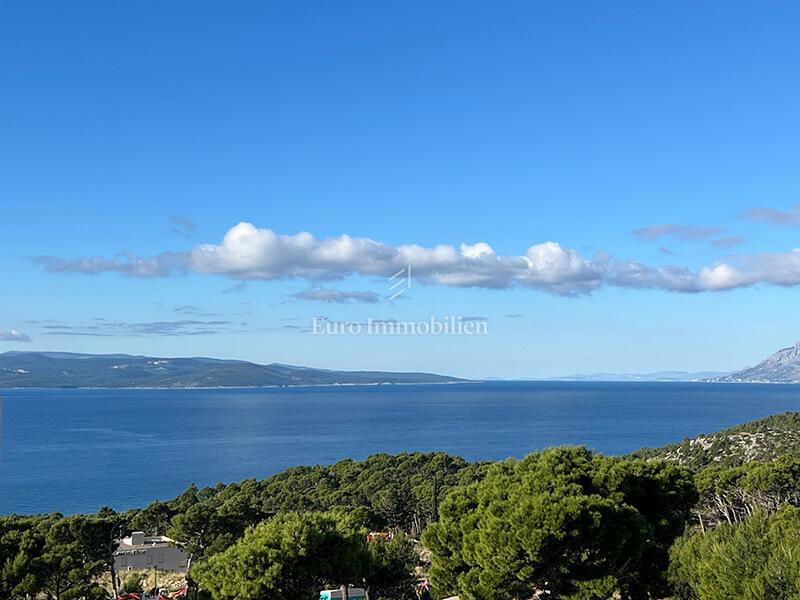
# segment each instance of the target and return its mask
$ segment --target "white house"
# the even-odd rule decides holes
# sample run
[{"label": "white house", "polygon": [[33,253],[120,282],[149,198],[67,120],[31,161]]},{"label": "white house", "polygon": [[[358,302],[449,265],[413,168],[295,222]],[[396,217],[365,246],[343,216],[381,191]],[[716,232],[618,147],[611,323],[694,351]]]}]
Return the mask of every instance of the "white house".
[{"label": "white house", "polygon": [[125,537],[118,541],[118,547],[114,554],[115,567],[116,571],[156,569],[164,571],[185,572],[187,565],[187,556],[184,550],[178,546],[174,540],[165,536],[147,536],[142,532],[134,532],[129,536]]}]

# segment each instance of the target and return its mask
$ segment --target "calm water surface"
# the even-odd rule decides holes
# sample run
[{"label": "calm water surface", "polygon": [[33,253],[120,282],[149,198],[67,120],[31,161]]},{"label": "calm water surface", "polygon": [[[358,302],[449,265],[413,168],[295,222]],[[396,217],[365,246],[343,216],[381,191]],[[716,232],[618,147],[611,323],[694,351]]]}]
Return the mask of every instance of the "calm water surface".
[{"label": "calm water surface", "polygon": [[729,385],[689,383],[620,383],[495,382],[478,384],[234,390],[0,390],[4,398],[0,447],[0,512],[94,512],[103,504],[121,510],[177,495],[192,482],[202,485],[265,477],[292,465],[330,463],[346,457],[362,458],[377,452],[395,453],[410,450],[441,450],[470,459],[500,459],[557,444],[582,444],[609,454],[623,454],[644,446],[659,445],[778,412],[800,410],[800,386],[774,385]]}]

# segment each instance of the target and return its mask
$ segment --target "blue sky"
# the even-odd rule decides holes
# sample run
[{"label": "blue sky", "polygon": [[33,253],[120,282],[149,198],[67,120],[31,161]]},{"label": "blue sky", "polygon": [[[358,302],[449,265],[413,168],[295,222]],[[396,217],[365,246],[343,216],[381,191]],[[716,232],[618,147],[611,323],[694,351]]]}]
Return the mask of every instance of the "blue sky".
[{"label": "blue sky", "polygon": [[[227,357],[334,368],[424,370],[467,376],[530,377],[580,372],[735,369],[800,339],[798,310],[800,205],[800,43],[795,35],[800,9],[795,3],[615,2],[298,3],[2,3],[0,18],[0,350],[57,350]],[[490,335],[438,337],[312,336],[307,330],[313,317],[352,321],[375,319],[417,320],[446,315],[486,318]],[[416,276],[411,289],[394,303],[386,300],[389,273],[408,262]]]}]

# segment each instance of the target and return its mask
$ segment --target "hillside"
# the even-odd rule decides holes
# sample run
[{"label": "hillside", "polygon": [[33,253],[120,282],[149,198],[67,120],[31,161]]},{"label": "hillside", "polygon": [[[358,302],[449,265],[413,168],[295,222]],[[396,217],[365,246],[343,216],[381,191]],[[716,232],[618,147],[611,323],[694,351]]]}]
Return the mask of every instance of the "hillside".
[{"label": "hillside", "polygon": [[781,349],[771,355],[756,365],[725,375],[708,379],[708,381],[726,383],[800,383],[800,341],[791,346]]},{"label": "hillside", "polygon": [[0,355],[0,388],[44,388],[89,387],[125,388],[240,387],[323,385],[368,384],[449,383],[463,380],[436,374],[368,371],[333,371],[273,363],[264,365],[243,361],[196,357],[188,358],[164,358],[118,354],[101,355],[51,352],[7,352]]},{"label": "hillside", "polygon": [[741,424],[715,433],[699,435],[681,442],[656,448],[646,448],[633,453],[633,457],[670,460],[697,469],[713,464],[728,466],[734,466],[753,461],[765,461],[772,460],[780,456],[800,456],[800,412],[788,412]]}]

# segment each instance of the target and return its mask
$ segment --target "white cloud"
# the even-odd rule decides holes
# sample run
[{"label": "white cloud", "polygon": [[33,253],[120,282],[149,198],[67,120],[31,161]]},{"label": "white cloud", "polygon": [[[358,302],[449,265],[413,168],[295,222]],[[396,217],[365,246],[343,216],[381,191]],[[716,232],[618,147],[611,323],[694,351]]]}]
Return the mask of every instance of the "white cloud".
[{"label": "white cloud", "polygon": [[517,276],[518,281],[522,284],[559,294],[566,295],[589,292],[601,286],[605,269],[605,257],[600,255],[599,260],[590,262],[585,260],[574,250],[565,249],[555,242],[550,241],[530,247],[523,258],[528,268]]},{"label": "white cloud", "polygon": [[558,294],[572,294],[590,291],[602,285],[601,275],[594,266],[572,250],[564,249],[555,241],[531,246],[523,256],[498,256],[488,243],[461,244],[459,248],[444,244],[428,247],[412,244],[392,246],[366,238],[358,238],[347,235],[320,240],[308,232],[282,236],[269,229],[259,229],[249,223],[240,223],[228,231],[220,244],[205,244],[195,247],[190,254],[190,267],[196,272],[222,274],[241,279],[302,278],[319,281],[339,279],[351,274],[389,276],[410,264],[414,276],[424,282],[459,287],[505,288],[516,285],[536,288]]},{"label": "white cloud", "polygon": [[493,256],[496,254],[489,244],[482,242],[471,245],[462,243],[460,246],[460,250],[462,255],[468,258],[479,258],[483,256]]},{"label": "white cloud", "polygon": [[[705,267],[696,272],[681,266],[651,266],[632,260],[618,260],[601,251],[590,259],[553,241],[532,245],[521,255],[500,255],[486,242],[458,245],[441,244],[429,247],[413,244],[393,246],[367,238],[346,235],[319,239],[307,231],[287,236],[243,222],[231,228],[219,244],[201,244],[186,252],[164,253],[147,258],[127,253],[112,259],[39,257],[34,260],[52,272],[100,273],[110,271],[133,277],[162,277],[186,271],[227,276],[238,281],[237,286],[248,280],[303,279],[313,282],[333,281],[353,275],[388,277],[410,265],[414,278],[423,283],[459,287],[478,287],[500,289],[519,287],[535,289],[558,295],[577,295],[589,293],[604,286],[653,289],[681,292],[721,291],[763,283],[786,286],[800,285],[800,248],[784,253],[765,253],[732,257],[726,262]],[[713,228],[698,228],[704,230],[679,233],[670,228],[675,235],[708,236]],[[309,290],[318,296],[326,292]]]},{"label": "white cloud", "polygon": [[220,244],[203,244],[196,247],[189,254],[190,267],[197,272],[223,274],[242,279],[275,279],[296,277],[315,280],[336,279],[353,272],[369,274],[384,274],[385,265],[391,262],[397,251],[392,248],[365,238],[354,238],[348,235],[320,240],[306,232],[290,235],[282,235],[268,229],[259,229],[249,223],[241,222],[228,231]]},{"label": "white cloud", "polygon": [[726,290],[753,284],[753,280],[730,265],[722,263],[709,267],[703,268],[700,272],[698,277],[700,285],[703,289],[713,291]]},{"label": "white cloud", "polygon": [[782,286],[792,286],[800,284],[800,248],[795,248],[788,252],[770,253],[761,253],[736,257],[744,270],[748,273],[752,283],[764,282]]},{"label": "white cloud", "polygon": [[690,270],[680,267],[671,266],[661,267],[653,267],[634,261],[615,261],[609,267],[605,281],[609,285],[623,287],[645,289],[658,289],[676,292],[693,292],[702,291],[699,287],[695,276]]}]

